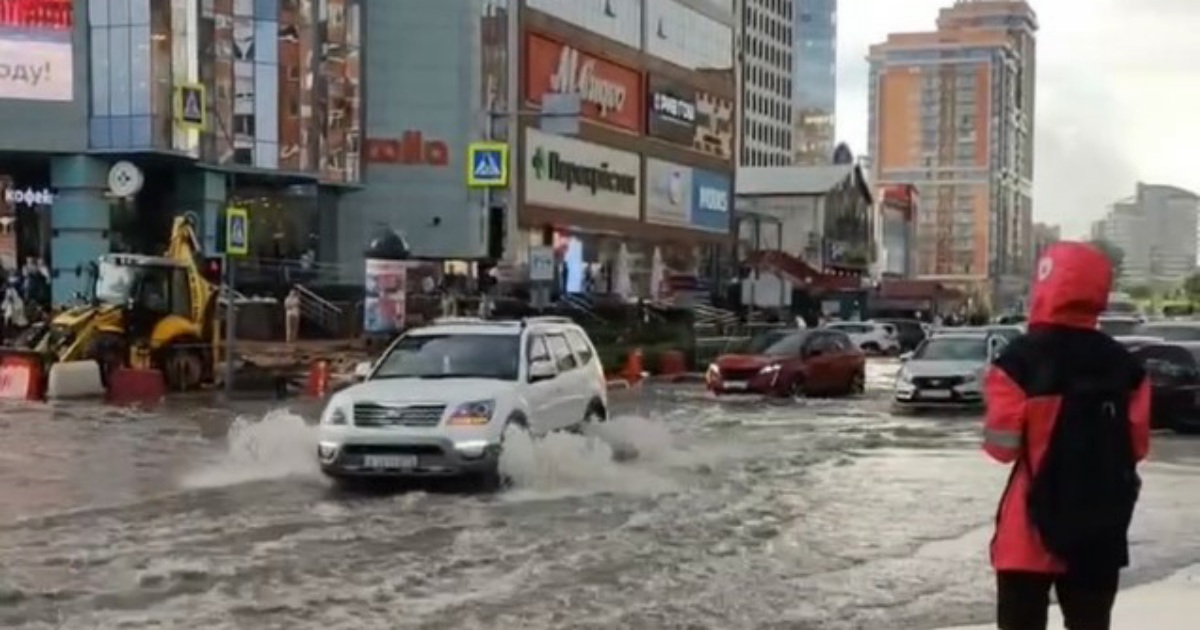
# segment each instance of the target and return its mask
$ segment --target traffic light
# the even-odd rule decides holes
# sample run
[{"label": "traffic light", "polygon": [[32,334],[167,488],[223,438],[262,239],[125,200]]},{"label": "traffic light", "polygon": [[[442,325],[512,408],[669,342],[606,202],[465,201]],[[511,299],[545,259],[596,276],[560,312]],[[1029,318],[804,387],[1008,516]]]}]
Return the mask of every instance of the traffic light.
[{"label": "traffic light", "polygon": [[204,277],[210,282],[214,284],[220,284],[224,281],[223,268],[223,257],[208,257],[204,259],[201,271]]},{"label": "traffic light", "polygon": [[487,235],[487,257],[492,260],[499,260],[503,258],[507,233],[505,206],[495,205],[488,208]]}]

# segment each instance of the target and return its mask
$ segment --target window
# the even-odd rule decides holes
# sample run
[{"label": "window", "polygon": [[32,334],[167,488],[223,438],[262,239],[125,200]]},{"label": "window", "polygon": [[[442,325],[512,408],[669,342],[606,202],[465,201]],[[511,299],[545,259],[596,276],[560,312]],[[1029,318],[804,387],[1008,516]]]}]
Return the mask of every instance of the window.
[{"label": "window", "polygon": [[556,363],[559,371],[563,372],[571,370],[577,367],[577,361],[566,339],[563,335],[547,335],[545,338],[553,359]]},{"label": "window", "polygon": [[584,335],[575,330],[568,330],[566,334],[569,344],[578,358],[579,365],[587,365],[593,357],[593,352],[590,345]]},{"label": "window", "polygon": [[418,378],[425,379],[448,378],[486,378],[502,380],[517,380],[519,337],[513,335],[447,334],[443,335],[411,335],[401,338],[383,357],[375,374],[375,379],[398,378]]},{"label": "window", "polygon": [[551,360],[551,356],[543,338],[540,336],[532,336],[528,338],[527,347],[527,358],[528,362],[532,363],[536,361],[547,361]]}]

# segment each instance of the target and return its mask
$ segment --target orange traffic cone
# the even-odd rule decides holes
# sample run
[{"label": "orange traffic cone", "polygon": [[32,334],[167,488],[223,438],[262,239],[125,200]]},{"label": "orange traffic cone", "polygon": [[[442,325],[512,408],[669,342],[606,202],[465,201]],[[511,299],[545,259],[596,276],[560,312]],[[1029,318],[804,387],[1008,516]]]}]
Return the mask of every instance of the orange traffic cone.
[{"label": "orange traffic cone", "polygon": [[305,392],[308,397],[320,398],[325,396],[328,390],[330,377],[329,370],[329,361],[321,359],[314,362],[308,375]]},{"label": "orange traffic cone", "polygon": [[629,354],[622,375],[623,377],[631,387],[641,382],[643,375],[643,354],[641,348],[635,348]]}]

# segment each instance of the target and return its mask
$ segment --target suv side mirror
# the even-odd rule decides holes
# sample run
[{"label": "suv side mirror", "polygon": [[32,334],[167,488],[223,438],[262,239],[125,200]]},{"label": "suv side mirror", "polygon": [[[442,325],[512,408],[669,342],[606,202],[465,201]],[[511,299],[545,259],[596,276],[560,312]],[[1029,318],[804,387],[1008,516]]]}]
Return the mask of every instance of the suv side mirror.
[{"label": "suv side mirror", "polygon": [[365,380],[370,374],[373,365],[369,362],[360,362],[355,365],[354,372],[354,377],[360,381]]},{"label": "suv side mirror", "polygon": [[901,362],[906,362],[912,359],[914,353],[910,351],[909,352],[905,352],[898,356]]},{"label": "suv side mirror", "polygon": [[553,361],[548,359],[535,359],[529,363],[529,382],[535,382],[553,378],[558,375],[558,371],[557,367]]}]

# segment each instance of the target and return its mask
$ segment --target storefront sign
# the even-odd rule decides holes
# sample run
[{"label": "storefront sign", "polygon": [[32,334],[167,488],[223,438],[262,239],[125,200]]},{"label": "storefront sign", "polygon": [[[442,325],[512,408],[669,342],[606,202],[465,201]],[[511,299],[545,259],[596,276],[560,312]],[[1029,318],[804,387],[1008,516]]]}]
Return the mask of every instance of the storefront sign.
[{"label": "storefront sign", "polygon": [[731,224],[731,181],[729,175],[696,169],[692,173],[693,190],[692,195],[691,224],[694,228],[708,231],[724,233],[729,232]]},{"label": "storefront sign", "polygon": [[0,2],[0,99],[10,99],[40,101],[73,101],[73,0],[23,0],[19,2]]},{"label": "storefront sign", "polygon": [[693,204],[693,168],[655,159],[647,158],[647,187],[645,220],[649,223],[682,226],[690,226]]},{"label": "storefront sign", "polygon": [[697,122],[692,144],[695,149],[711,155],[725,159],[733,159],[734,119],[734,105],[733,100],[698,91],[696,98],[697,110]]},{"label": "storefront sign", "polygon": [[637,154],[618,150],[562,136],[547,134],[533,128],[525,128],[525,199],[527,203],[541,206],[637,219],[640,213],[640,158]]},{"label": "storefront sign", "polygon": [[641,131],[641,117],[643,104],[641,74],[636,70],[601,59],[560,43],[532,33],[527,38],[526,98],[538,104],[546,93],[579,94],[583,104],[582,111],[584,117],[636,131]]},{"label": "storefront sign", "polygon": [[4,190],[3,198],[6,205],[11,205],[15,206],[22,205],[31,207],[51,205],[54,200],[54,193],[47,189],[17,189],[9,188]]},{"label": "storefront sign", "polygon": [[367,163],[446,167],[450,160],[448,144],[444,141],[425,136],[420,130],[408,130],[398,139],[367,138],[365,145],[365,154]]},{"label": "storefront sign", "polygon": [[696,90],[687,86],[656,75],[651,75],[649,80],[647,120],[647,131],[649,135],[687,146],[692,146],[696,135],[697,117]]}]

